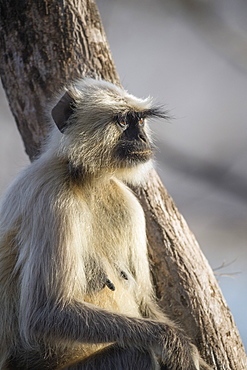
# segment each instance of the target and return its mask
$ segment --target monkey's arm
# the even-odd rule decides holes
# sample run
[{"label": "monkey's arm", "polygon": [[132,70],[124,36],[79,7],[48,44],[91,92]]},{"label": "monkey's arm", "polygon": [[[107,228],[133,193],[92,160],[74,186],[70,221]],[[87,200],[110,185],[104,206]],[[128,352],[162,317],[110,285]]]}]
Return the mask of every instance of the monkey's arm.
[{"label": "monkey's arm", "polygon": [[[162,357],[169,369],[176,369],[179,363],[181,369],[192,370],[200,369],[194,365],[193,349],[190,343],[178,329],[170,325],[152,320],[134,318],[111,312],[106,311],[90,304],[79,302],[71,302],[71,304],[64,307],[55,306],[47,307],[47,312],[45,315],[42,307],[41,313],[35,312],[38,319],[32,328],[32,331],[38,338],[41,332],[42,338],[50,342],[55,338],[62,338],[66,340],[72,341],[76,340],[85,343],[99,344],[102,343],[116,343],[121,347],[125,348],[129,347],[144,348],[152,348],[157,355]],[[178,352],[178,348],[181,348],[174,364],[174,353]]]}]

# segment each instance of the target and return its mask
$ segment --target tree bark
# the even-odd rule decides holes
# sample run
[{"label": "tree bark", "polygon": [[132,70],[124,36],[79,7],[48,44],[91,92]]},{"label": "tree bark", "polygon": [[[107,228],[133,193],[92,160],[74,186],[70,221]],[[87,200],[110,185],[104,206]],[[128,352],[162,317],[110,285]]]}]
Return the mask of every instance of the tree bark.
[{"label": "tree bark", "polygon": [[114,64],[110,55],[109,47],[102,26],[98,11],[94,2],[89,0],[82,1],[72,0],[34,0],[0,0],[1,32],[1,59],[0,72],[2,80],[11,109],[24,142],[25,148],[28,155],[32,159],[38,155],[44,138],[49,130],[48,123],[44,113],[51,104],[51,99],[67,82],[84,75],[94,77],[98,76],[119,84],[119,80]]},{"label": "tree bark", "polygon": [[[20,0],[1,0],[0,5],[1,16],[0,23],[1,36],[0,65],[1,76],[11,109],[24,142],[27,153],[31,159],[38,155],[42,143],[49,130],[49,121],[46,117],[47,107],[51,105],[51,98],[64,84],[82,75],[102,78],[120,84],[119,78],[113,62],[97,8],[93,0]],[[150,262],[155,287],[159,304],[170,317],[179,323],[197,346],[205,360],[216,369],[243,370],[247,368],[246,354],[231,314],[222,295],[215,278],[193,235],[160,181],[158,175],[153,171],[144,187],[134,189],[142,204],[146,215]]]}]

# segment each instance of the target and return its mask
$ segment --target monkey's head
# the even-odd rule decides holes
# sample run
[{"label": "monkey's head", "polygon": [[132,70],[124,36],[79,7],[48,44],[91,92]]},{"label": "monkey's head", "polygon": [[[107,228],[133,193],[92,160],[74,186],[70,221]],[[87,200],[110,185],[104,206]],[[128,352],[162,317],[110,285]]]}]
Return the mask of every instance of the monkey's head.
[{"label": "monkey's head", "polygon": [[150,167],[152,155],[152,144],[147,120],[152,117],[166,118],[166,113],[158,107],[153,106],[150,98],[140,99],[131,95],[121,88],[105,81],[100,81],[88,78],[83,78],[70,87],[52,110],[52,116],[60,132],[59,154],[69,160],[71,166],[82,169],[88,173],[110,172],[122,178],[129,178],[142,168]]}]

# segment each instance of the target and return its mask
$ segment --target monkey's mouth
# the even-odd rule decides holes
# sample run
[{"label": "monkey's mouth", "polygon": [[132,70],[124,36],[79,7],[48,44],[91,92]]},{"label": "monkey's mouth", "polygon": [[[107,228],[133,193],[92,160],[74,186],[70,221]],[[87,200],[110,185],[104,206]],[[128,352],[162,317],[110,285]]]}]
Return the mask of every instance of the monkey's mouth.
[{"label": "monkey's mouth", "polygon": [[122,158],[122,163],[128,166],[132,166],[137,164],[140,163],[144,163],[148,161],[152,156],[153,153],[152,150],[148,149],[147,150],[143,150],[139,149],[141,150],[137,150],[129,151],[129,152],[125,154],[124,158]]},{"label": "monkey's mouth", "polygon": [[151,147],[148,145],[143,145],[142,143],[130,142],[124,142],[119,145],[115,153],[116,158],[118,161],[118,165],[120,165],[120,167],[131,166],[135,165],[139,163],[144,163],[148,161],[152,156],[153,152]]},{"label": "monkey's mouth", "polygon": [[152,150],[147,150],[141,151],[142,150],[138,151],[131,151],[130,154],[135,154],[140,155],[144,154],[142,155],[151,155],[152,154]]}]

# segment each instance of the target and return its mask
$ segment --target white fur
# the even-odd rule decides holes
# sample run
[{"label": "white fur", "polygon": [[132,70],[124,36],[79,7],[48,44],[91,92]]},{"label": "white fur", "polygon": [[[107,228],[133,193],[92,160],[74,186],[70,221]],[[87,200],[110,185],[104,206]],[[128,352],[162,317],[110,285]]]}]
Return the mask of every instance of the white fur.
[{"label": "white fur", "polygon": [[[116,113],[146,109],[151,105],[150,100],[137,99],[123,90],[107,82],[84,79],[74,85],[70,92],[76,102],[76,110],[70,120],[70,125],[62,135],[55,127],[45,147],[44,153],[23,172],[8,189],[2,202],[0,220],[0,369],[5,370],[10,356],[15,357],[19,367],[23,361],[32,361],[28,368],[42,368],[48,364],[53,368],[51,353],[56,353],[56,369],[78,361],[115,341],[127,351],[131,343],[144,355],[147,348],[159,354],[164,352],[164,359],[168,359],[171,369],[176,369],[179,361],[186,363],[188,352],[179,349],[179,360],[176,355],[177,336],[183,336],[173,323],[162,314],[155,303],[148,264],[144,214],[141,205],[125,183],[142,183],[152,164],[152,160],[132,166],[117,168],[113,153],[121,132],[112,118]],[[116,286],[113,292],[106,284],[107,278]],[[173,334],[170,341],[166,338],[167,326]],[[166,353],[162,349],[166,342],[171,349]],[[24,359],[27,353],[33,356],[31,360]],[[42,341],[46,347],[46,352],[42,354]],[[192,352],[197,364],[198,355]],[[156,367],[158,362],[153,358],[152,363]],[[146,364],[139,362],[139,369]],[[48,355],[48,362],[42,362]]]}]

